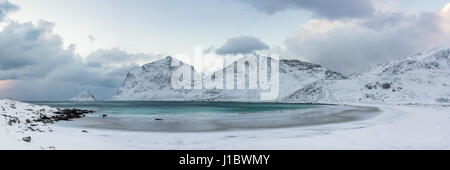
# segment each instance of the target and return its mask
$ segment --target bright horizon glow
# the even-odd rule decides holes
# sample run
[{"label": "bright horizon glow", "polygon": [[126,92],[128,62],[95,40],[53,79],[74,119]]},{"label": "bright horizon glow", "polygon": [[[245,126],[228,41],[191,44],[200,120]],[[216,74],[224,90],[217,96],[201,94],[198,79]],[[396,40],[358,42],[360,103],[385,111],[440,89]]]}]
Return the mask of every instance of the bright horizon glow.
[{"label": "bright horizon glow", "polygon": [[12,86],[14,82],[15,81],[9,80],[0,80],[0,92],[1,94],[6,93],[7,90],[12,87]]},{"label": "bright horizon glow", "polygon": [[441,13],[444,13],[448,15],[450,12],[450,3],[449,3],[442,9]]}]

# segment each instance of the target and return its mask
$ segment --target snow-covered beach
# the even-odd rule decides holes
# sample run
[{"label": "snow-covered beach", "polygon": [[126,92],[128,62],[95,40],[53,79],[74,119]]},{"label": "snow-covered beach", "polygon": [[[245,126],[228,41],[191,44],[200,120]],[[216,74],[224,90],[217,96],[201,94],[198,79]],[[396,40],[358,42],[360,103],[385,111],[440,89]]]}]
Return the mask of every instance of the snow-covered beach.
[{"label": "snow-covered beach", "polygon": [[[28,128],[26,125],[10,126],[5,121],[1,120],[0,137],[0,149],[134,149],[138,150],[171,149],[267,149],[349,149],[450,149],[450,106],[440,105],[358,105],[363,106],[378,107],[382,112],[374,118],[357,121],[309,126],[265,129],[255,129],[201,132],[152,132],[73,127],[62,126],[58,124],[40,124],[36,127],[45,127],[47,131],[23,131]],[[16,109],[8,112],[12,114],[17,112],[26,113],[33,109],[40,110],[45,106],[38,106],[7,100],[1,100],[2,106],[14,103]],[[29,143],[22,140],[23,137],[32,137]],[[28,118],[21,116],[20,120]]]}]

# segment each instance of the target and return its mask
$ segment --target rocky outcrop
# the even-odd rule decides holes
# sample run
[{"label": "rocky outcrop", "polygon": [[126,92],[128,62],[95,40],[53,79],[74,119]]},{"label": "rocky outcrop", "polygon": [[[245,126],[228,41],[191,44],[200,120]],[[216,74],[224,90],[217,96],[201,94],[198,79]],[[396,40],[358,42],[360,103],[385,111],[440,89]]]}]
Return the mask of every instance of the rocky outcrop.
[{"label": "rocky outcrop", "polygon": [[35,120],[38,122],[48,123],[52,123],[58,121],[68,121],[79,118],[85,117],[86,114],[94,113],[94,111],[89,110],[71,109],[59,109],[59,110],[55,112],[54,111],[52,116],[42,115],[41,115],[39,119]]}]

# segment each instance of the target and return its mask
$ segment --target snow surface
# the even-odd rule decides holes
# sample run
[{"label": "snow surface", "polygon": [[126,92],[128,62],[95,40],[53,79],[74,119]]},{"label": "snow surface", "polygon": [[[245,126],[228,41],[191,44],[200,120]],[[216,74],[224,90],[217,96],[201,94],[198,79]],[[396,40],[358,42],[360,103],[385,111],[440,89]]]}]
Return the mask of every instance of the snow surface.
[{"label": "snow surface", "polygon": [[83,92],[75,96],[68,101],[81,102],[85,102],[96,101],[96,99],[94,95],[90,92],[88,91],[84,91],[86,92]]},{"label": "snow surface", "polygon": [[[368,120],[334,124],[300,127],[273,129],[236,130],[231,131],[171,133],[157,132],[147,132],[75,128],[53,125],[49,125],[54,132],[48,133],[35,133],[29,134],[32,138],[31,143],[18,142],[12,133],[0,133],[0,149],[134,149],[138,150],[145,149],[231,149],[345,149],[450,149],[450,106],[425,105],[370,105],[370,107],[379,107],[383,113],[376,117]],[[87,129],[87,133],[81,132]]]},{"label": "snow surface", "polygon": [[43,116],[51,117],[57,109],[46,106],[39,106],[21,102],[9,100],[0,100],[0,149],[20,147],[24,146],[24,142],[22,140],[23,137],[28,137],[37,133],[51,132],[51,128],[46,124],[41,122],[37,122],[36,120]]}]

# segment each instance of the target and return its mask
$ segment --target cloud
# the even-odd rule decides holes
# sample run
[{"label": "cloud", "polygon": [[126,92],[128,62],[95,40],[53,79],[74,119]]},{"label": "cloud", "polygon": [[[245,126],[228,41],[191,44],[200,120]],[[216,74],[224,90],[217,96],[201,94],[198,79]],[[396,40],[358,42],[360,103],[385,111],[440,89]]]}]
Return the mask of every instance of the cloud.
[{"label": "cloud", "polygon": [[63,49],[62,46],[63,43],[61,37],[53,34],[52,29],[53,24],[45,21],[40,21],[36,26],[30,22],[24,23],[10,22],[0,33],[0,79],[28,79],[45,77],[49,72],[60,66],[78,59],[73,55],[73,49]]},{"label": "cloud", "polygon": [[154,53],[150,54],[134,53],[129,53],[125,51],[123,51],[118,48],[113,48],[111,49],[99,49],[90,53],[86,58],[86,59],[85,63],[91,66],[107,66],[126,65],[138,63],[144,64],[157,58],[161,56],[163,56],[163,54],[158,54]]},{"label": "cloud", "polygon": [[450,45],[450,36],[448,24],[450,21],[449,12],[444,11],[437,13],[426,12],[413,14],[409,14],[397,11],[391,11],[379,13],[372,17],[364,19],[343,20],[335,21],[316,19],[311,20],[300,27],[296,34],[290,37],[285,41],[286,49],[283,56],[290,58],[296,58],[324,65],[335,70],[348,73],[361,70],[371,65],[385,62],[407,56],[439,46],[446,46]]},{"label": "cloud", "polygon": [[256,1],[252,0],[237,0],[250,5],[260,11],[270,15],[279,12],[287,10],[307,10],[312,12],[315,18],[339,19],[346,18],[363,18],[371,16],[374,14],[375,10],[374,6],[371,0],[275,0],[260,0]]},{"label": "cloud", "polygon": [[[153,60],[162,55],[156,54],[136,54],[123,51],[117,48],[109,49],[100,49],[93,52],[83,59],[75,53],[76,45],[73,44],[66,48],[63,45],[63,39],[58,35],[53,32],[54,23],[40,20],[36,25],[30,22],[20,23],[16,21],[7,21],[0,33],[0,97],[10,98],[24,100],[62,100],[67,99],[81,91],[89,90],[94,92],[99,99],[107,99],[115,93],[116,89],[120,87],[126,75],[130,70],[139,66],[139,65]],[[8,2],[0,0],[0,19],[3,19],[7,13],[18,9],[18,7]],[[90,35],[88,37],[92,42],[96,38]]]},{"label": "cloud", "polygon": [[4,0],[0,0],[0,21],[4,21],[3,20],[9,12],[17,11],[19,8],[19,7],[13,4],[12,4],[8,1]]},{"label": "cloud", "polygon": [[74,52],[76,46],[72,45],[67,48],[63,48],[63,42],[61,37],[53,32],[53,23],[44,21],[40,21],[36,24],[29,22],[24,23],[10,22],[6,25],[0,33],[0,82],[9,82],[8,89],[3,91],[0,97],[4,97],[25,100],[61,100],[69,98],[73,95],[85,90],[91,90],[101,99],[106,99],[115,93],[116,89],[120,87],[127,73],[132,69],[139,66],[138,63],[150,61],[159,56],[152,54],[135,54],[122,51],[118,48],[110,49],[100,49],[92,53],[83,59]]},{"label": "cloud", "polygon": [[271,48],[270,47],[259,39],[254,37],[246,36],[240,36],[238,37],[232,38],[228,40],[225,44],[216,50],[216,53],[219,54],[225,55],[226,54],[248,54],[256,51],[263,50]]},{"label": "cloud", "polygon": [[88,35],[88,38],[90,42],[93,42],[97,39],[92,35]]}]

